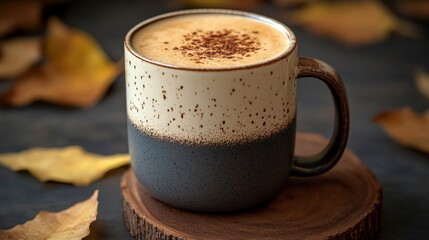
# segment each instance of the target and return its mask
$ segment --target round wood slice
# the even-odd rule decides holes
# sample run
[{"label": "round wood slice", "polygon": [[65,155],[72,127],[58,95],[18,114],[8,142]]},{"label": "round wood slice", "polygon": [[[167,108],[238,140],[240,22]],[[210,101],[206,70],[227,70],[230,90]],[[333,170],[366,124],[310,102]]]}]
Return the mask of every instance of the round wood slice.
[{"label": "round wood slice", "polygon": [[[131,234],[136,239],[283,239],[370,239],[374,237],[380,225],[381,198],[381,187],[374,176],[351,151],[346,150],[341,160],[332,170],[320,176],[303,178],[290,178],[282,191],[273,201],[262,207],[246,211],[232,213],[214,214],[208,214],[185,211],[170,207],[152,198],[138,182],[131,170],[127,171],[122,178],[123,210],[125,223]],[[307,155],[317,152],[326,145],[327,141],[323,137],[313,134],[298,134],[296,152],[301,155]]]}]

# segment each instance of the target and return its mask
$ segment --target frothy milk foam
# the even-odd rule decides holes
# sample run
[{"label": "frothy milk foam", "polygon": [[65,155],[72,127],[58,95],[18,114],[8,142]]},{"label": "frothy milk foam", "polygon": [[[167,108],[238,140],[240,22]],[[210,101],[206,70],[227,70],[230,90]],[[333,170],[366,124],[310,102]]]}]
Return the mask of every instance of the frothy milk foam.
[{"label": "frothy milk foam", "polygon": [[165,19],[151,24],[136,32],[132,40],[133,48],[148,58],[161,62],[173,65],[191,67],[210,67],[208,68],[227,67],[246,65],[256,63],[276,57],[285,51],[288,45],[288,39],[286,34],[269,25],[254,19],[239,16],[220,14],[203,14],[205,15],[194,14]]},{"label": "frothy milk foam", "polygon": [[284,130],[295,123],[295,90],[296,66],[297,58],[295,50],[291,50],[290,54],[265,66],[251,67],[246,66],[272,59],[288,50],[290,41],[285,32],[263,22],[246,17],[224,14],[191,14],[159,20],[143,27],[132,35],[131,44],[134,49],[147,58],[163,63],[179,66],[202,68],[226,68],[236,66],[245,66],[236,70],[205,71],[183,70],[167,67],[143,60],[129,51],[125,51],[127,91],[127,109],[129,121],[144,134],[171,141],[201,144],[218,144],[244,142],[265,138]]}]

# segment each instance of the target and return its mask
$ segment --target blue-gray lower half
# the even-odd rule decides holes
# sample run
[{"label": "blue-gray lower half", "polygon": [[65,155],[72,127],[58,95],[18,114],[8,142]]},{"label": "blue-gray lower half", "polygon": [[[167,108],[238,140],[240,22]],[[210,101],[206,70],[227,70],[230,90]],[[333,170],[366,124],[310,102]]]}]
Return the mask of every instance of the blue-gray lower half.
[{"label": "blue-gray lower half", "polygon": [[219,144],[209,145],[181,143],[158,138],[140,131],[128,119],[129,149],[132,161],[132,167],[139,181],[150,194],[157,199],[171,206],[188,210],[212,212],[234,211],[248,208],[267,202],[280,192],[288,176],[293,159],[293,153],[295,138],[295,120],[286,128],[268,137],[250,142],[223,145]]}]

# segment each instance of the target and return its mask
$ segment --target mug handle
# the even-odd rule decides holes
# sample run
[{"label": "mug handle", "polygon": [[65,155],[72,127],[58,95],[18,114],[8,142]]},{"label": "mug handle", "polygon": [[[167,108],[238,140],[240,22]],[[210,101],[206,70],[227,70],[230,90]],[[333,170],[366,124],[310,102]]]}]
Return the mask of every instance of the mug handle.
[{"label": "mug handle", "polygon": [[300,57],[298,63],[298,73],[297,78],[312,77],[322,80],[327,85],[334,100],[335,112],[335,124],[333,134],[327,146],[320,152],[311,156],[295,156],[294,162],[291,171],[291,176],[312,176],[324,173],[332,168],[338,161],[341,157],[345,149],[347,142],[349,130],[349,107],[345,88],[341,79],[334,69],[326,63],[317,59]]}]

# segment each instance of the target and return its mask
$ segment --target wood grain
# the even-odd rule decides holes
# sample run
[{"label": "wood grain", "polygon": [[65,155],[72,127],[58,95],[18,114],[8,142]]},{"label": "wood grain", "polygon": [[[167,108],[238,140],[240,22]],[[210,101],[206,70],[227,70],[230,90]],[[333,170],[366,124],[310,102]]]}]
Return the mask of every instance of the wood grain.
[{"label": "wood grain", "polygon": [[[283,191],[272,201],[264,206],[254,209],[240,212],[220,214],[207,214],[184,211],[170,207],[152,198],[138,182],[130,169],[123,176],[121,184],[123,199],[123,211],[125,223],[134,239],[372,239],[376,234],[380,225],[381,197],[381,187],[374,176],[351,151],[346,150],[338,164],[330,171],[320,176],[303,178],[291,178],[285,186]],[[297,154],[306,155],[315,153],[327,144],[327,140],[318,135],[310,134],[297,134]]]}]

